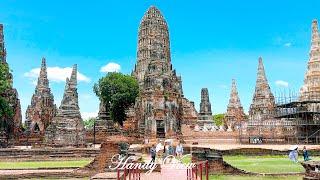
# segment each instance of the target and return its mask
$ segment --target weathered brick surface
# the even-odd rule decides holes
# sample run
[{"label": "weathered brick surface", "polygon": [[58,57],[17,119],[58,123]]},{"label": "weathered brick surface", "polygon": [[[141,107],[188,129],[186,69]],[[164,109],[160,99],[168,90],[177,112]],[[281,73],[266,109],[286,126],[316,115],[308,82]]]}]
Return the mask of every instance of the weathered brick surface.
[{"label": "weathered brick surface", "polygon": [[33,95],[31,100],[31,104],[28,107],[26,111],[26,123],[25,121],[27,132],[28,130],[31,134],[36,133],[44,134],[45,130],[51,122],[52,118],[55,116],[56,112],[56,106],[54,103],[54,98],[50,88],[49,87],[49,81],[47,77],[47,73],[46,62],[45,58],[43,58],[42,61],[40,73],[36,87]]},{"label": "weathered brick surface", "polygon": [[212,174],[226,173],[239,174],[246,174],[248,173],[244,171],[234,167],[227,163],[223,161],[222,154],[218,151],[209,148],[205,148],[195,147],[197,148],[192,148],[192,162],[208,161],[209,165],[209,173]]},{"label": "weathered brick surface", "polygon": [[240,100],[237,89],[236,84],[236,82],[233,78],[232,83],[230,97],[229,102],[227,107],[227,111],[224,118],[224,121],[227,126],[233,129],[238,129],[235,127],[241,123],[241,122],[245,120],[245,114],[242,106]]},{"label": "weathered brick surface", "polygon": [[83,121],[80,112],[78,103],[77,82],[77,65],[74,65],[72,71],[70,79],[67,77],[65,89],[62,101],[60,106],[56,115],[52,120],[52,122],[46,130],[45,137],[46,144],[50,146],[75,146],[79,147],[80,146],[84,146],[85,142],[85,133]]},{"label": "weathered brick surface", "polygon": [[272,117],[275,106],[275,100],[267,80],[262,60],[260,56],[259,61],[257,76],[255,91],[253,97],[252,103],[250,106],[249,112],[249,116],[250,120],[260,120],[260,121],[271,118]]},{"label": "weathered brick surface", "polygon": [[141,142],[142,141],[136,138],[121,136],[117,135],[115,136],[110,136],[101,144],[100,153],[92,162],[83,168],[79,168],[78,172],[81,173],[92,175],[103,172],[108,171],[110,171],[109,166],[110,164],[111,166],[111,159],[114,155],[119,153],[120,152],[119,145],[121,143],[127,143],[129,144]]}]

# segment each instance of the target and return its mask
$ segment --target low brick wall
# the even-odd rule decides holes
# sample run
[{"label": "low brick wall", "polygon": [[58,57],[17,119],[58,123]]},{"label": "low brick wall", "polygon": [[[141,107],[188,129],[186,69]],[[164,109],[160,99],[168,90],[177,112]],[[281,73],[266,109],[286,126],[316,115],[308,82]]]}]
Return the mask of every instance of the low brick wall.
[{"label": "low brick wall", "polygon": [[[308,162],[303,162],[301,163],[303,167],[304,167],[306,172],[305,171],[305,175],[304,179],[320,179],[320,171],[319,173],[320,165],[320,161],[312,161]],[[318,169],[318,171],[315,170]]]},{"label": "low brick wall", "polygon": [[224,173],[231,174],[251,174],[249,173],[232,166],[229,164],[223,161],[222,155],[221,152],[218,151],[213,149],[208,148],[204,148],[196,147],[197,148],[192,148],[192,162],[207,161],[208,161],[209,165],[209,173],[212,174],[220,174]]}]

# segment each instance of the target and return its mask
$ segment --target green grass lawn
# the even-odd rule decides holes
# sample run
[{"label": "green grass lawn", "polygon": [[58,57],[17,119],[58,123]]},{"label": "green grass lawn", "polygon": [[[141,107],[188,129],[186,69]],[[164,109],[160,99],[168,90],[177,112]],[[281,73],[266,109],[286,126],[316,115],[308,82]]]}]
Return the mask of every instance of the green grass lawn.
[{"label": "green grass lawn", "polygon": [[[263,173],[277,173],[300,172],[304,172],[304,168],[302,167],[300,163],[295,163],[289,160],[288,156],[284,156],[278,155],[280,156],[223,156],[223,159],[230,164],[240,169],[241,169],[252,172]],[[320,160],[320,157],[310,157],[314,160]],[[302,156],[301,158],[300,156],[299,161],[303,161]]]},{"label": "green grass lawn", "polygon": [[289,180],[300,180],[304,177],[302,176],[241,176],[223,175],[214,175],[209,177],[210,180],[248,180],[252,179],[257,180],[284,180],[282,179]]},{"label": "green grass lawn", "polygon": [[51,161],[1,161],[0,164],[0,169],[27,169],[46,168],[51,168],[70,167],[82,167],[88,164],[92,160],[86,159],[82,159],[78,160],[71,160]]}]

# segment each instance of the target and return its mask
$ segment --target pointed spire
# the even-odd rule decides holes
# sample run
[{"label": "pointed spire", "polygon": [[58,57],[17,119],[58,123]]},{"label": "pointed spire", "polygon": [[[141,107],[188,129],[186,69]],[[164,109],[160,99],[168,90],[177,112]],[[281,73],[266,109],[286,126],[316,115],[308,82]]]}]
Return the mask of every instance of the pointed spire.
[{"label": "pointed spire", "polygon": [[49,88],[49,82],[47,76],[46,60],[43,56],[42,61],[40,71],[39,77],[38,78],[37,89],[42,88]]},{"label": "pointed spire", "polygon": [[242,107],[238,93],[235,79],[232,79],[232,83],[231,88],[230,97],[228,107],[233,107],[237,108],[241,107],[242,109]]},{"label": "pointed spire", "polygon": [[75,87],[77,86],[77,64],[74,64],[72,70],[71,76],[69,82],[70,86]]},{"label": "pointed spire", "polygon": [[262,57],[259,57],[258,64],[259,62],[258,66],[257,83],[260,82],[266,82],[267,84],[267,80],[264,68]]},{"label": "pointed spire", "polygon": [[319,100],[320,96],[320,92],[319,88],[320,84],[319,81],[320,75],[319,77],[320,69],[320,40],[317,20],[313,20],[312,24],[311,41],[311,46],[309,55],[309,59],[306,74],[305,72],[304,85],[301,87],[300,92],[300,100],[304,101],[307,100]]},{"label": "pointed spire", "polygon": [[73,65],[71,76],[70,78],[66,78],[66,83],[63,98],[60,105],[59,109],[63,109],[66,107],[73,109],[77,111],[79,110],[78,102],[77,83],[77,64]]},{"label": "pointed spire", "polygon": [[156,7],[154,6],[150,6],[144,16],[143,19],[150,18],[163,18],[163,17],[160,10]]},{"label": "pointed spire", "polygon": [[[313,20],[312,24],[312,28],[311,43],[311,51],[316,50],[319,48],[320,44],[320,40],[318,28],[318,23],[316,19],[314,20]],[[311,53],[312,55],[312,52]]]},{"label": "pointed spire", "polygon": [[270,116],[275,106],[275,101],[266,77],[266,76],[262,60],[260,56],[259,61],[257,76],[255,91],[253,97],[252,103],[250,107],[249,114],[251,119],[254,120],[264,120],[271,117],[272,116]]},{"label": "pointed spire", "polygon": [[233,129],[235,129],[235,125],[238,125],[235,123],[238,123],[244,120],[245,119],[245,115],[240,100],[238,93],[235,79],[232,79],[231,91],[230,96],[229,103],[227,107],[227,111],[224,118],[225,124],[229,127]]}]

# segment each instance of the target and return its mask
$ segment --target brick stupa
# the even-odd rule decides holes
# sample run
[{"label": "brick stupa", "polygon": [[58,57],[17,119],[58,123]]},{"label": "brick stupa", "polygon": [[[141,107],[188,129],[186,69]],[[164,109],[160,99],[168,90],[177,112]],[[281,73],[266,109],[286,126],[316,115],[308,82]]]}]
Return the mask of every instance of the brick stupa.
[{"label": "brick stupa", "polygon": [[52,146],[83,146],[85,142],[84,139],[85,133],[83,121],[80,114],[78,102],[77,83],[77,65],[74,65],[72,71],[71,78],[66,78],[66,84],[64,94],[59,108],[56,116],[52,120],[52,122],[46,131],[45,138],[47,145]]},{"label": "brick stupa", "polygon": [[36,86],[35,91],[32,97],[31,102],[26,111],[26,122],[25,122],[27,130],[28,130],[32,133],[37,133],[44,134],[46,128],[48,127],[56,113],[56,106],[54,103],[54,97],[49,86],[49,81],[47,77],[47,74],[46,61],[44,57],[42,60],[39,77],[38,76],[38,81]]},{"label": "brick stupa", "polygon": [[234,129],[236,128],[234,127],[241,124],[239,123],[245,119],[245,114],[242,106],[240,100],[237,89],[236,82],[233,78],[232,80],[232,84],[231,89],[229,102],[227,107],[227,111],[224,118],[225,124],[226,125]]},{"label": "brick stupa", "polygon": [[320,99],[320,47],[320,40],[317,20],[313,20],[312,25],[311,46],[309,55],[309,59],[306,73],[305,74],[304,84],[301,89],[300,92],[300,100],[303,101],[311,100],[315,100],[319,101]]},{"label": "brick stupa", "polygon": [[253,97],[252,104],[250,105],[249,116],[250,120],[259,120],[257,121],[265,120],[271,118],[274,111],[275,105],[275,100],[267,80],[262,59],[260,56],[259,60],[257,76],[255,91]]}]

